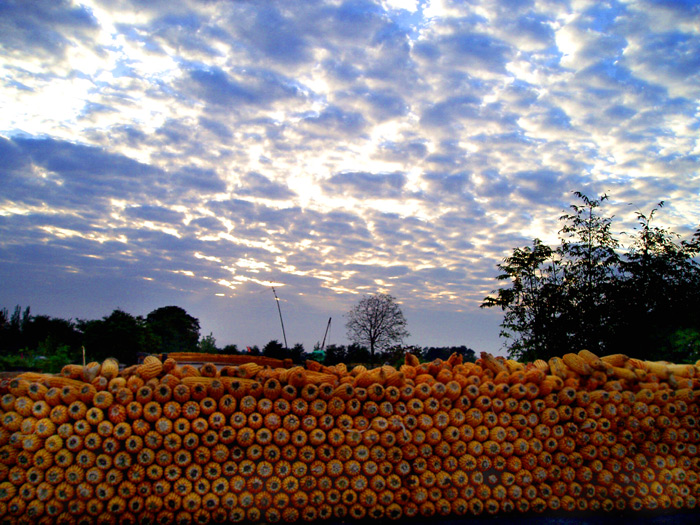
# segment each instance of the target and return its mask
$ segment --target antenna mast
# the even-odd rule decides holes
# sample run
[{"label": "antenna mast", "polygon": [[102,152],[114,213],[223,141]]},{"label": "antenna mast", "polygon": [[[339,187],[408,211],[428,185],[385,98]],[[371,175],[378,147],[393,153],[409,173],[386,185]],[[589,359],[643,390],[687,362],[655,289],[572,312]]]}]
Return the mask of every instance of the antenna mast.
[{"label": "antenna mast", "polygon": [[284,326],[283,321],[280,304],[280,300],[277,295],[274,286],[270,285],[273,292],[276,301],[280,319],[284,341],[286,351],[288,348],[285,330]]}]

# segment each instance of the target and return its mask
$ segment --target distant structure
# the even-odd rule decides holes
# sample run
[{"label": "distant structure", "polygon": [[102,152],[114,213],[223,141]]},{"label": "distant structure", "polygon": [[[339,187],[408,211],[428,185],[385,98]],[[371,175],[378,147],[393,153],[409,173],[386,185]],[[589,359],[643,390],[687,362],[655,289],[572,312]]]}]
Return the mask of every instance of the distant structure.
[{"label": "distant structure", "polygon": [[276,301],[280,319],[283,336],[285,348],[285,350],[288,350],[288,346],[286,336],[280,305],[280,300],[277,295],[275,289],[273,285],[271,285],[271,288]]}]

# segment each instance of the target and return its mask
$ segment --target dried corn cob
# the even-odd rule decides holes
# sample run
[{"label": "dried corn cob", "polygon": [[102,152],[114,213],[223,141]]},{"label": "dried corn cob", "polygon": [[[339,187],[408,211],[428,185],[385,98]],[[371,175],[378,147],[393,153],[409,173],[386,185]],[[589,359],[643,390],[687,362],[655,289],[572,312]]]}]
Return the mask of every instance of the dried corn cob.
[{"label": "dried corn cob", "polygon": [[548,360],[548,363],[551,374],[559,377],[563,379],[567,379],[567,368],[564,362],[561,358],[557,357],[553,357]]},{"label": "dried corn cob", "polygon": [[508,372],[508,368],[506,367],[505,363],[490,354],[486,352],[481,352],[480,356],[486,368],[492,371],[494,375],[503,372]]},{"label": "dried corn cob", "polygon": [[[80,512],[90,517],[81,521],[114,522],[113,512],[126,521],[197,522],[308,520],[333,516],[383,519],[404,517],[554,510],[586,511],[664,507],[695,508],[700,487],[698,453],[699,381],[687,366],[628,359],[620,366],[576,354],[593,373],[569,356],[521,366],[496,358],[507,372],[468,363],[433,362],[415,366],[346,369],[342,366],[266,368],[260,363],[242,363],[248,378],[233,377],[241,367],[224,368],[212,378],[200,373],[176,379],[177,364],[145,381],[137,375],[97,376],[92,382],[39,374],[26,374],[0,383],[0,518],[4,522],[73,522]],[[91,385],[98,379],[115,392],[98,391]],[[562,365],[565,377],[552,373]]]},{"label": "dried corn cob", "polygon": [[602,361],[612,366],[619,367],[624,367],[629,357],[623,354],[612,354],[601,357]]},{"label": "dried corn cob", "polygon": [[567,353],[562,356],[562,360],[564,364],[578,374],[587,376],[593,373],[593,370],[586,360],[585,360],[580,356],[576,354],[572,353]]}]

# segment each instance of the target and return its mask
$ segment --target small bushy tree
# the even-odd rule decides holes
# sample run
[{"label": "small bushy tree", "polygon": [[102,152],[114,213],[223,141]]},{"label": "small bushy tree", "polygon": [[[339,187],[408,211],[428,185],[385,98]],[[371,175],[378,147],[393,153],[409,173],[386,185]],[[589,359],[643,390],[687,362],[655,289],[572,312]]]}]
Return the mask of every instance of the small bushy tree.
[{"label": "small bushy tree", "polygon": [[204,353],[213,354],[219,353],[219,350],[216,344],[216,340],[211,332],[206,336],[201,339],[198,346],[200,352]]}]

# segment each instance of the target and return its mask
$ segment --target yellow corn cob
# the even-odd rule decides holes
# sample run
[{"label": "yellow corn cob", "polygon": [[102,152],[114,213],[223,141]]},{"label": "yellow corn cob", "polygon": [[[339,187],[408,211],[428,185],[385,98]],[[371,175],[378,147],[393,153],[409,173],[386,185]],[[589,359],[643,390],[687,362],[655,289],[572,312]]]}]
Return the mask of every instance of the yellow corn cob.
[{"label": "yellow corn cob", "polygon": [[189,376],[181,379],[181,383],[191,387],[197,384],[201,384],[207,386],[211,385],[212,382],[216,379],[227,379],[225,378],[216,378],[197,376]]},{"label": "yellow corn cob", "polygon": [[624,379],[630,381],[636,381],[639,379],[637,375],[634,371],[624,367],[620,367],[612,366],[613,376],[619,379]]},{"label": "yellow corn cob", "polygon": [[567,368],[562,359],[558,357],[553,357],[548,360],[548,362],[551,374],[559,377],[563,379],[567,379]]},{"label": "yellow corn cob", "polygon": [[398,372],[397,371],[393,366],[387,365],[383,365],[382,368],[387,376],[390,374]]},{"label": "yellow corn cob", "polygon": [[163,365],[160,359],[152,355],[148,355],[144,360],[142,364],[136,369],[136,373],[145,381],[157,376],[161,373],[163,369]]},{"label": "yellow corn cob", "polygon": [[47,386],[60,388],[66,386],[70,386],[75,387],[77,390],[85,384],[82,381],[74,379],[64,377],[60,376],[47,376],[45,383]]},{"label": "yellow corn cob", "polygon": [[214,381],[218,381],[227,386],[235,382],[240,383],[238,384],[248,386],[257,382],[253,379],[238,378],[236,377],[214,377],[192,376],[181,378],[181,383],[191,387],[198,384],[208,386],[210,386]]},{"label": "yellow corn cob", "polygon": [[254,378],[257,373],[261,371],[263,367],[256,363],[244,363],[238,366],[238,373],[239,377],[244,378]]},{"label": "yellow corn cob", "polygon": [[387,375],[385,383],[386,386],[402,386],[405,382],[405,377],[403,373],[399,371],[395,371]]},{"label": "yellow corn cob", "polygon": [[97,362],[91,362],[83,367],[83,380],[87,382],[92,382],[100,373],[101,363]]},{"label": "yellow corn cob", "polygon": [[338,381],[338,377],[335,375],[321,372],[317,372],[306,370],[304,373],[307,383],[319,384],[324,383],[328,383],[332,385],[336,384]]},{"label": "yellow corn cob", "polygon": [[693,384],[693,380],[689,378],[680,377],[670,373],[667,382],[674,390],[692,388]]},{"label": "yellow corn cob", "polygon": [[508,372],[506,365],[501,361],[492,355],[486,352],[481,352],[480,356],[486,368],[490,369],[495,375],[501,372]]},{"label": "yellow corn cob", "polygon": [[386,379],[386,373],[382,367],[364,372],[360,374],[355,378],[355,382],[354,386],[357,387],[366,388],[376,383],[383,385]]},{"label": "yellow corn cob", "polygon": [[27,381],[27,383],[36,382],[40,382],[38,383],[44,384],[48,375],[32,372],[25,372],[14,378],[22,380]]},{"label": "yellow corn cob", "polygon": [[455,353],[451,354],[447,361],[448,364],[453,367],[459,364],[462,364],[463,360],[463,356],[455,352]]},{"label": "yellow corn cob", "polygon": [[682,388],[676,391],[676,399],[681,400],[687,403],[693,402],[697,396],[694,390],[690,388]]},{"label": "yellow corn cob", "polygon": [[29,380],[22,378],[14,377],[9,383],[9,390],[12,395],[16,397],[26,396],[29,390],[30,384],[31,384]]},{"label": "yellow corn cob", "polygon": [[576,354],[572,353],[567,353],[562,356],[562,360],[564,364],[578,374],[587,376],[592,374],[593,370],[587,363],[583,358]]},{"label": "yellow corn cob", "polygon": [[83,369],[82,365],[70,364],[63,366],[61,376],[73,379],[82,379],[83,375]]},{"label": "yellow corn cob", "polygon": [[629,358],[625,364],[625,367],[633,369],[645,369],[644,361],[639,359],[633,358]]},{"label": "yellow corn cob", "polygon": [[525,365],[522,363],[511,359],[507,359],[505,363],[509,373],[513,373],[519,371],[521,371],[525,369]]},{"label": "yellow corn cob", "polygon": [[623,367],[629,358],[623,354],[613,354],[607,355],[602,357],[601,360],[606,363],[613,366],[618,367]]},{"label": "yellow corn cob", "polygon": [[555,391],[561,390],[564,385],[563,378],[555,375],[547,375],[540,385],[540,389],[549,389]]},{"label": "yellow corn cob", "polygon": [[351,384],[346,383],[342,383],[337,387],[336,387],[333,393],[333,397],[339,397],[344,400],[350,399],[354,394],[354,389]]},{"label": "yellow corn cob", "polygon": [[660,380],[664,380],[668,378],[669,372],[668,368],[666,363],[659,362],[645,361],[644,363],[645,367],[648,372],[657,376]]},{"label": "yellow corn cob", "polygon": [[641,368],[634,368],[633,371],[639,381],[646,381],[648,373],[645,369]]},{"label": "yellow corn cob", "polygon": [[695,368],[693,365],[677,364],[668,364],[667,368],[669,372],[679,377],[690,378],[695,377]]},{"label": "yellow corn cob", "polygon": [[[194,366],[189,364],[181,365],[179,372],[182,377],[197,377],[201,375],[198,369]],[[235,367],[237,372],[238,367]]]},{"label": "yellow corn cob", "polygon": [[533,362],[534,366],[538,369],[546,373],[549,372],[549,366],[547,362],[541,359],[538,359]]},{"label": "yellow corn cob", "polygon": [[108,358],[103,362],[100,370],[100,374],[108,380],[109,380],[115,377],[119,374],[119,364],[117,360],[113,358]]},{"label": "yellow corn cob", "polygon": [[350,374],[355,377],[356,377],[365,372],[367,372],[367,368],[363,365],[357,365],[351,370]]},{"label": "yellow corn cob", "polygon": [[409,353],[405,353],[405,364],[411,366],[418,366],[420,363],[418,357],[413,354]]},{"label": "yellow corn cob", "polygon": [[600,359],[597,355],[590,351],[586,349],[581,349],[578,353],[579,356],[587,362],[589,363],[597,360]]},{"label": "yellow corn cob", "polygon": [[408,365],[405,364],[400,367],[399,371],[404,374],[405,378],[408,379],[413,379],[417,376],[415,367]]},{"label": "yellow corn cob", "polygon": [[305,364],[306,368],[309,370],[316,371],[320,371],[323,366],[319,362],[312,360],[308,359]]}]

